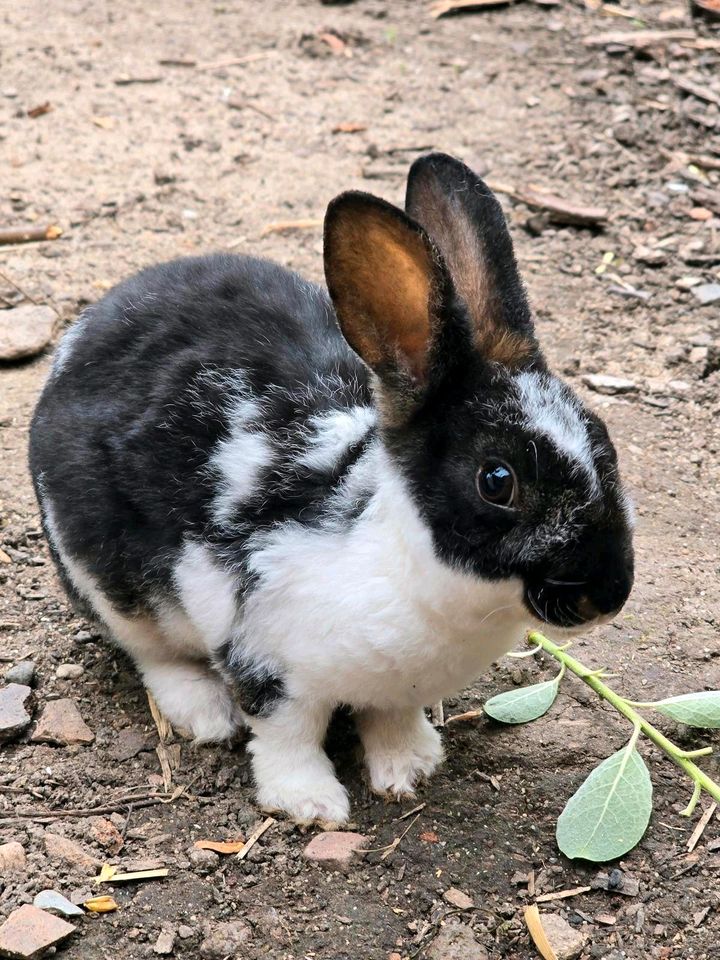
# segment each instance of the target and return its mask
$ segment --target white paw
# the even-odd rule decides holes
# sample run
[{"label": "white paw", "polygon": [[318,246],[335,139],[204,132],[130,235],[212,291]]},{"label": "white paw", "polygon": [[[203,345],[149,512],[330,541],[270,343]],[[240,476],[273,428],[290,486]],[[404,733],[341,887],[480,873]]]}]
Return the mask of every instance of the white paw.
[{"label": "white paw", "polygon": [[220,742],[231,738],[237,731],[239,724],[239,714],[228,688],[221,678],[198,665],[172,663],[159,666],[145,667],[142,672],[146,684],[163,714],[173,726],[189,731],[198,743]]},{"label": "white paw", "polygon": [[336,827],[348,822],[350,809],[347,791],[334,776],[325,770],[311,766],[303,770],[289,771],[272,776],[259,777],[256,769],[258,806],[269,812],[281,812],[297,823],[303,825],[318,823],[325,827]]},{"label": "white paw", "polygon": [[372,791],[382,795],[390,795],[395,797],[412,796],[418,783],[424,778],[429,777],[443,760],[444,754],[441,738],[438,732],[423,717],[423,722],[417,725],[412,731],[410,736],[402,738],[401,742],[395,743],[390,742],[366,743],[366,760]]}]

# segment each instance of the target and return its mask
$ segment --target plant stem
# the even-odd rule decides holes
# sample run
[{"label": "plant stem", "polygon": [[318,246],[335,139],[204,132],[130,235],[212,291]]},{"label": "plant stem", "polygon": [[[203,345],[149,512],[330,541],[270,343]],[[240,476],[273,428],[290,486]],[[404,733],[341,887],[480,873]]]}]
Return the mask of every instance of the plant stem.
[{"label": "plant stem", "polygon": [[582,680],[601,697],[608,702],[651,740],[679,767],[692,779],[696,786],[704,790],[715,800],[720,802],[720,785],[715,782],[687,757],[687,753],[678,747],[634,709],[632,705],[608,686],[597,676],[597,672],[590,670],[560,647],[536,631],[531,631],[528,636],[529,642],[537,644]]}]

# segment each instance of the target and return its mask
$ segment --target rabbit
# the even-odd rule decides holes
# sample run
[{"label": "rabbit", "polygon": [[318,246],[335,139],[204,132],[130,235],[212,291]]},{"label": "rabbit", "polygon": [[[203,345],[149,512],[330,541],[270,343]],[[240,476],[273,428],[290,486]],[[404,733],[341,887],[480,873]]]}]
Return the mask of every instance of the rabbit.
[{"label": "rabbit", "polygon": [[534,628],[571,633],[611,619],[624,605],[633,583],[632,509],[619,477],[616,454],[604,424],[548,367],[538,344],[502,208],[485,183],[460,161],[437,152],[417,159],[409,171],[405,211],[364,192],[344,192],[329,204],[324,225],[325,290],[266,260],[223,254],[185,258],[143,270],[87,309],[61,341],[31,426],[30,463],[44,530],[68,595],[130,655],[163,714],[202,742],[224,741],[246,724],[258,805],[304,823],[343,825],[350,816],[349,798],[322,746],[332,714],[341,705],[354,714],[372,791],[397,799],[410,794],[444,759],[441,738],[423,709],[463,689]]}]

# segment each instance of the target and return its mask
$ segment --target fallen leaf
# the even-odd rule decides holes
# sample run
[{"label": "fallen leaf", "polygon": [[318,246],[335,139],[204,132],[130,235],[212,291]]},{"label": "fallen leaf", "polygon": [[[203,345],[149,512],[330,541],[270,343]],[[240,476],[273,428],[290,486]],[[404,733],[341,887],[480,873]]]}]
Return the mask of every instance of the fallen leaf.
[{"label": "fallen leaf", "polygon": [[221,841],[199,840],[194,843],[194,847],[198,849],[209,850],[222,854],[228,854],[237,853],[244,847],[245,841],[243,838],[232,841]]},{"label": "fallen leaf", "polygon": [[428,843],[438,843],[439,839],[438,835],[432,831],[427,831],[420,833],[419,838],[422,841]]},{"label": "fallen leaf", "polygon": [[109,882],[116,883],[150,879],[157,879],[169,876],[169,868],[161,868],[157,869],[136,871],[124,874],[120,874],[116,873],[104,880],[99,880],[96,882]]}]

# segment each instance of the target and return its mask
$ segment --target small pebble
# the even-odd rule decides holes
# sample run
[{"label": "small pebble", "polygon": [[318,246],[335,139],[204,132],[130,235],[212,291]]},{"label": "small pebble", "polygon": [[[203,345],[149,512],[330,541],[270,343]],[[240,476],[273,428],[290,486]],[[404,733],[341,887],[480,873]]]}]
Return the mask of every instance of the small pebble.
[{"label": "small pebble", "polygon": [[220,858],[215,852],[208,850],[194,849],[189,852],[189,858],[192,864],[199,873],[204,874],[210,873],[218,867]]},{"label": "small pebble", "polygon": [[81,664],[66,663],[62,663],[56,670],[56,676],[58,679],[69,680],[75,680],[84,674],[84,668]]}]

